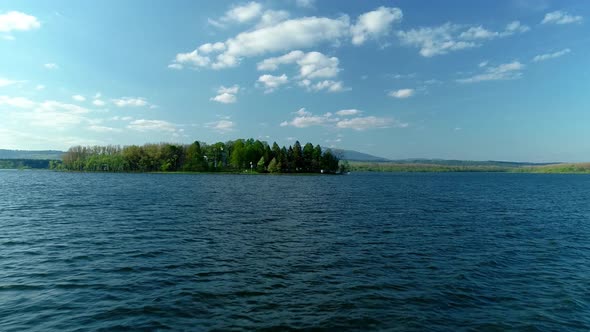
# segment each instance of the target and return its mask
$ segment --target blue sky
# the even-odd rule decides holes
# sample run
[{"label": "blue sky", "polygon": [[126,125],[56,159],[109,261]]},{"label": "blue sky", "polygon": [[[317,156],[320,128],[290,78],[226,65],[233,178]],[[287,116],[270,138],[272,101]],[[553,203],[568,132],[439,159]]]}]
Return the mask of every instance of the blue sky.
[{"label": "blue sky", "polygon": [[17,1],[0,1],[0,149],[67,149],[70,145],[141,144],[148,142],[212,142],[251,137],[284,145],[297,140],[370,153],[389,158],[428,158],[530,161],[590,161],[590,31],[587,20],[590,15],[589,1],[510,0],[500,1],[322,1],[318,0],[252,1]]}]

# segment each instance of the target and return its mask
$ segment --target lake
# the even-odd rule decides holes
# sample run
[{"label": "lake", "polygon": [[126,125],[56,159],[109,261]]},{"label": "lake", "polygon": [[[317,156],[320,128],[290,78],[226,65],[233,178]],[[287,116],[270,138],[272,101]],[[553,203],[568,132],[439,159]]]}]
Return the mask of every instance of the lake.
[{"label": "lake", "polygon": [[190,174],[130,174],[64,173],[44,171],[0,171],[0,331],[149,330],[293,330],[297,329],[417,331],[590,330],[590,175],[459,173],[352,174],[347,176],[278,176]]}]

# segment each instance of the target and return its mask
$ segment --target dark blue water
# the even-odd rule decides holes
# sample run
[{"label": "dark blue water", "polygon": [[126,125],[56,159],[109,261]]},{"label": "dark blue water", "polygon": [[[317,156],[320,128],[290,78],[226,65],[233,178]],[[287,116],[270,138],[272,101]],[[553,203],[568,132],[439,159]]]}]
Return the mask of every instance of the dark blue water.
[{"label": "dark blue water", "polygon": [[536,331],[586,331],[590,329],[590,176],[576,175],[480,174],[353,174],[349,176],[252,176],[224,175],[92,174],[23,171],[0,171],[0,331],[151,330],[279,330],[302,329],[424,331],[494,331],[513,330]]}]

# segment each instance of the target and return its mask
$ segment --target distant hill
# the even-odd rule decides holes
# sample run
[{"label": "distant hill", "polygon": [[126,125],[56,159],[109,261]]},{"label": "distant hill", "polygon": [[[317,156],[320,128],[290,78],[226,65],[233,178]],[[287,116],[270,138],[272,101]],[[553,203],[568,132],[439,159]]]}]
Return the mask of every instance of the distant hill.
[{"label": "distant hill", "polygon": [[409,164],[432,165],[459,166],[487,166],[510,167],[537,166],[560,164],[556,162],[550,163],[542,163],[520,162],[496,161],[491,160],[487,161],[457,160],[435,159],[425,159],[418,158],[414,159],[390,160],[391,163],[400,164]]},{"label": "distant hill", "polygon": [[32,151],[28,150],[12,150],[0,149],[0,159],[21,159],[44,160],[56,160],[60,159],[64,153],[63,151],[51,150]]},{"label": "distant hill", "polygon": [[340,159],[345,160],[351,161],[374,162],[389,162],[390,160],[388,159],[352,150],[336,149],[329,148],[332,152],[336,154]]}]

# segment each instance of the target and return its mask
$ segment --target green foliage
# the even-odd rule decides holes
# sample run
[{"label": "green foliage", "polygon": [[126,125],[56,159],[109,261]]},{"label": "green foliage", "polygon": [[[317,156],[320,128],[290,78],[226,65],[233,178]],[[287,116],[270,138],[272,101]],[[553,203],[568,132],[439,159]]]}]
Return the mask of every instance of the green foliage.
[{"label": "green foliage", "polygon": [[53,163],[58,161],[51,160],[29,159],[0,159],[0,169],[48,169]]},{"label": "green foliage", "polygon": [[269,164],[268,169],[269,172],[272,173],[280,173],[281,171],[281,166],[280,162],[277,161],[277,158],[273,158]]},{"label": "green foliage", "polygon": [[139,146],[134,145],[122,147],[118,146],[94,146],[90,147],[76,146],[72,147],[64,154],[62,163],[54,163],[47,167],[54,169],[61,169],[73,171],[112,172],[167,172],[186,171],[190,172],[219,171],[233,171],[237,172],[256,168],[257,172],[285,173],[336,173],[339,169],[339,159],[328,150],[323,154],[319,145],[314,149],[312,143],[307,143],[303,149],[298,141],[292,146],[280,148],[276,142],[271,147],[265,142],[252,139],[239,139],[224,143],[220,142],[210,145],[196,141],[189,145],[184,145],[164,143]]}]

